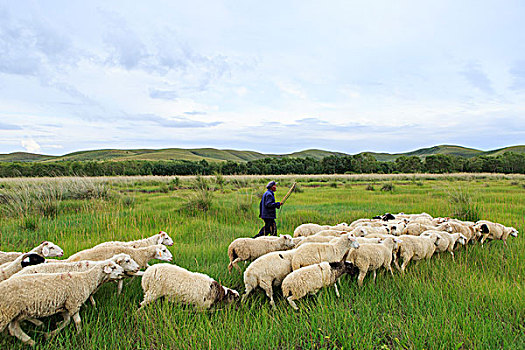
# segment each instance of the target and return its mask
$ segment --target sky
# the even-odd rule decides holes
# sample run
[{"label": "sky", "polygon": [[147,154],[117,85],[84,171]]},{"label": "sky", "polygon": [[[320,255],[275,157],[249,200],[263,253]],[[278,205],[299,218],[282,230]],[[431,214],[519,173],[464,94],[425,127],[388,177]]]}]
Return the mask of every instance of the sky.
[{"label": "sky", "polygon": [[373,1],[239,1],[210,0],[86,1],[14,1],[0,0],[0,153],[23,152],[57,155],[83,150],[102,149],[220,148],[283,154],[313,148],[354,154],[364,151],[397,153],[443,144],[451,144],[487,150],[525,143],[525,2],[505,0]]}]

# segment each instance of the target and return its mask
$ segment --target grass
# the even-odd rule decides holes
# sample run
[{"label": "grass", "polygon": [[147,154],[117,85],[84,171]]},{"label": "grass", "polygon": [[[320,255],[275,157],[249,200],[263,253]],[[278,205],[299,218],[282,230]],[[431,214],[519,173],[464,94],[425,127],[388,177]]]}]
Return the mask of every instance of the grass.
[{"label": "grass", "polygon": [[[473,204],[481,218],[516,227],[521,232],[517,238],[510,237],[506,250],[500,240],[482,247],[476,245],[457,251],[455,263],[447,253],[409,266],[405,275],[379,273],[375,285],[368,276],[362,289],[346,275],[341,281],[339,299],[332,288],[323,289],[317,295],[298,300],[299,312],[294,312],[281,297],[280,291],[276,289],[277,310],[272,310],[265,295],[261,291],[251,295],[247,303],[200,312],[192,307],[160,300],[140,314],[135,312],[143,296],[139,278],[125,282],[123,294],[117,298],[114,285],[104,285],[96,295],[97,310],[86,304],[81,311],[83,330],[77,335],[72,324],[48,342],[41,332],[55,327],[57,316],[46,319],[42,330],[24,322],[23,327],[37,342],[37,349],[73,348],[78,349],[112,348],[125,349],[349,349],[453,349],[490,348],[525,349],[525,242],[522,235],[524,228],[525,189],[514,183],[524,181],[524,176],[479,175],[417,176],[400,174],[393,176],[300,176],[277,177],[280,184],[276,197],[281,199],[290,183],[297,181],[302,190],[293,194],[279,213],[277,224],[280,233],[291,233],[297,225],[307,222],[334,224],[390,212],[420,213],[426,212],[434,216],[453,216],[458,205]],[[172,191],[141,191],[172,185],[174,178],[147,177],[76,179],[101,185],[109,195],[72,197],[58,196],[56,214],[44,216],[40,211],[27,210],[25,216],[2,211],[0,219],[0,251],[28,250],[45,240],[53,241],[63,247],[66,256],[106,240],[130,240],[152,235],[164,229],[175,241],[172,251],[175,263],[190,270],[206,273],[225,285],[244,292],[242,276],[236,272],[228,274],[226,249],[234,238],[253,236],[263,223],[258,217],[258,196],[263,190],[268,177],[223,177],[221,187],[214,188],[212,201],[206,210],[186,210],[188,200],[205,181],[216,183],[215,178],[178,177]],[[0,180],[1,187],[8,192],[17,185],[42,187],[54,183],[63,189],[71,179]],[[16,339],[4,333],[0,338],[0,349],[21,349],[25,347]],[[452,189],[461,189],[469,198],[458,204],[450,197]],[[386,184],[395,185],[395,191],[371,191],[366,188],[372,183],[379,189]],[[311,183],[324,185],[312,187]]]}]

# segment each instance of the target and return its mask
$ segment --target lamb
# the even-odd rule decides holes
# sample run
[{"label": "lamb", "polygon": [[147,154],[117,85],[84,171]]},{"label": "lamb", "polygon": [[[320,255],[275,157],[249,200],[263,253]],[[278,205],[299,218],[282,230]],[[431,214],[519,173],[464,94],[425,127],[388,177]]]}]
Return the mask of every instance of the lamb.
[{"label": "lamb", "polygon": [[440,253],[446,251],[450,252],[453,260],[455,259],[453,251],[457,242],[463,245],[467,244],[466,243],[466,237],[462,234],[458,232],[454,233],[449,233],[444,231],[430,230],[431,231],[426,231],[420,236],[429,236],[429,238],[432,234],[436,234],[441,237],[436,248],[436,252]]},{"label": "lamb", "polygon": [[64,319],[57,329],[47,335],[52,336],[68,325],[72,317],[79,333],[81,329],[81,320],[79,312],[81,306],[101,283],[108,279],[119,279],[124,272],[123,268],[112,262],[101,265],[97,265],[88,271],[54,274],[35,274],[16,276],[0,283],[0,293],[3,301],[0,306],[0,333],[9,325],[10,334],[20,339],[24,343],[32,346],[36,344],[20,327],[20,322],[26,319],[47,317],[60,312]]},{"label": "lamb", "polygon": [[113,245],[123,245],[134,248],[138,248],[149,247],[147,246],[162,244],[168,246],[172,246],[174,243],[170,236],[164,231],[160,231],[159,233],[148,238],[132,241],[125,242],[117,241],[104,242],[94,247]]},{"label": "lamb", "polygon": [[356,249],[359,248],[359,244],[355,238],[348,234],[344,234],[332,243],[313,243],[301,245],[294,253],[292,259],[292,270],[296,270],[302,267],[307,266],[325,261],[330,262],[340,261],[343,256],[352,248]]},{"label": "lamb", "polygon": [[[397,269],[404,273],[407,264],[412,260],[416,260],[429,259],[434,253],[437,245],[439,245],[440,236],[436,235],[432,237],[404,235],[399,237],[402,240],[398,247],[397,256],[394,260]],[[403,262],[401,266],[399,266],[398,261],[402,256]]]},{"label": "lamb", "polygon": [[[38,246],[34,248],[27,253],[34,253],[39,255],[45,258],[48,257],[58,257],[63,256],[63,250],[58,246],[48,241],[44,241]],[[0,252],[0,265],[13,261],[25,253],[19,252]]]},{"label": "lamb", "polygon": [[242,297],[242,301],[245,301],[247,297],[255,288],[259,287],[264,290],[267,296],[270,300],[270,306],[275,307],[273,296],[273,286],[280,286],[283,280],[292,270],[291,260],[297,249],[292,250],[272,252],[260,257],[250,264],[244,273],[245,292]]},{"label": "lamb", "polygon": [[373,271],[373,277],[375,282],[377,268],[384,266],[393,276],[393,272],[391,266],[393,252],[397,245],[401,243],[400,239],[388,237],[380,243],[374,244],[362,244],[359,249],[352,250],[349,255],[348,260],[354,264],[359,269],[358,284],[361,288],[363,281],[368,271]]},{"label": "lamb", "polygon": [[476,228],[474,222],[467,222],[453,219],[443,223],[440,227],[440,229],[450,233],[455,233],[459,232],[466,237],[466,243],[473,242],[482,234]]},{"label": "lamb", "polygon": [[345,261],[346,255],[341,262],[324,262],[301,268],[293,272],[286,276],[282,283],[282,287],[283,295],[294,309],[297,310],[299,309],[294,301],[303,297],[308,294],[314,294],[323,287],[327,286],[334,285],[337,297],[341,297],[337,288],[337,280],[345,273],[352,275],[357,274],[358,270],[352,263]]},{"label": "lamb", "polygon": [[18,257],[14,261],[3,264],[0,268],[0,281],[6,280],[18,272],[24,269],[25,267],[40,264],[46,261],[43,257],[35,253],[27,253]]},{"label": "lamb", "polygon": [[483,235],[480,242],[481,242],[482,246],[487,239],[499,239],[503,241],[505,246],[507,246],[506,241],[509,235],[517,238],[518,232],[514,227],[507,227],[501,224],[488,221],[484,220],[480,220],[475,223],[474,227],[476,231]]},{"label": "lamb", "polygon": [[292,237],[288,235],[283,235],[276,239],[270,240],[266,239],[238,238],[231,243],[228,248],[228,254],[230,262],[228,266],[229,273],[234,266],[241,272],[240,267],[236,264],[240,261],[253,260],[261,256],[270,252],[290,249],[294,247],[294,243],[292,241]]},{"label": "lamb", "polygon": [[163,263],[154,265],[146,270],[142,278],[142,287],[144,291],[144,299],[139,306],[141,308],[161,297],[166,296],[170,300],[176,299],[184,303],[193,304],[200,308],[207,309],[220,302],[228,304],[239,299],[239,292],[222,286],[212,278],[202,273],[191,272],[176,265]]}]

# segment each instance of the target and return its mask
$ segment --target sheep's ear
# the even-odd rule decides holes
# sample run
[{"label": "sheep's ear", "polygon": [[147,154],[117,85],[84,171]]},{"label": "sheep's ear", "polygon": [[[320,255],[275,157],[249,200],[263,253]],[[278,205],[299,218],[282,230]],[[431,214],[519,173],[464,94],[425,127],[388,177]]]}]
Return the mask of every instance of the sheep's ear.
[{"label": "sheep's ear", "polygon": [[113,269],[111,265],[107,264],[109,265],[105,265],[103,271],[105,272],[103,273],[109,274],[111,273]]},{"label": "sheep's ear", "polygon": [[47,245],[45,245],[42,250],[42,252],[44,256],[48,256],[50,252],[49,247],[48,249]]},{"label": "sheep's ear", "polygon": [[163,235],[161,234],[159,237],[157,245],[158,244],[162,244],[162,243],[164,239]]}]

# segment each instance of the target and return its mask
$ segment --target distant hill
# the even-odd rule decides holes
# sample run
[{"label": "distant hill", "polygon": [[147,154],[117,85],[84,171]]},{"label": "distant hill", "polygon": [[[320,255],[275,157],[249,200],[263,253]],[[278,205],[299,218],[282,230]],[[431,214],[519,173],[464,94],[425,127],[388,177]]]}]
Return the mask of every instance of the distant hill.
[{"label": "distant hill", "polygon": [[[7,154],[0,154],[0,161],[7,162],[44,162],[67,161],[112,161],[135,160],[147,160],[151,161],[162,160],[178,160],[218,162],[224,161],[245,162],[270,157],[282,157],[303,158],[310,157],[318,160],[331,155],[339,156],[348,155],[344,153],[313,149],[305,150],[282,155],[274,154],[265,154],[253,151],[233,150],[222,150],[211,148],[190,149],[170,148],[168,149],[136,149],[130,150],[108,149],[73,152],[62,156],[41,155],[32,153],[18,152]],[[416,156],[424,158],[429,155],[442,154],[450,154],[469,158],[474,156],[483,155],[496,156],[511,151],[525,154],[525,145],[512,146],[489,151],[484,151],[453,145],[441,145],[428,148],[424,148],[409,152],[392,154],[388,153],[362,152],[361,154],[370,154],[380,161],[392,161],[401,156]]]}]

